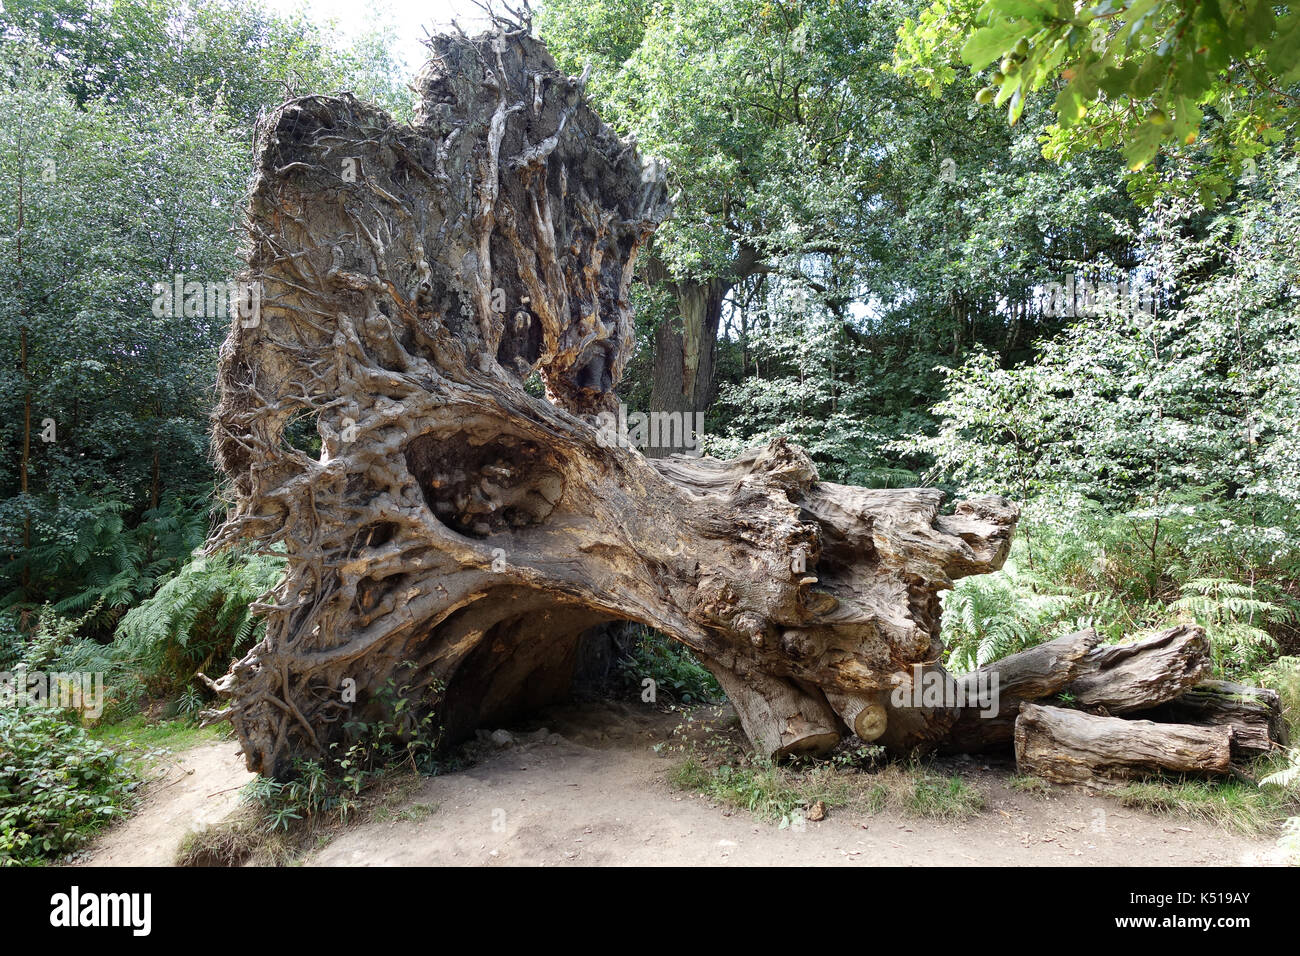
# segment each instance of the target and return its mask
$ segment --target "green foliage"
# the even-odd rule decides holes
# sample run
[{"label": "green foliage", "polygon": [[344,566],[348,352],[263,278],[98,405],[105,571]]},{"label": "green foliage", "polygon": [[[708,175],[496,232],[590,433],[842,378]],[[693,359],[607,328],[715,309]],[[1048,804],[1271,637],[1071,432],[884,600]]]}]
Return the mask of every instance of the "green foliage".
[{"label": "green foliage", "polygon": [[437,752],[443,729],[437,725],[436,716],[445,689],[440,680],[418,686],[411,681],[414,665],[405,661],[397,676],[389,678],[372,703],[373,719],[353,719],[345,725],[347,736],[343,742],[331,744],[330,773],[355,793],[359,792],[373,776],[402,765],[408,765],[415,771],[432,775],[441,770]]},{"label": "green foliage", "polygon": [[1155,780],[1130,783],[1116,793],[1124,806],[1180,815],[1209,822],[1250,835],[1257,835],[1275,827],[1295,805],[1295,796],[1273,787],[1260,788],[1251,783],[1234,779],[1209,781],[1188,779],[1184,780]]},{"label": "green foliage", "polygon": [[115,751],[87,735],[85,731],[48,710],[0,709],[0,865],[33,863],[58,857],[72,850],[103,825],[126,812],[137,781]]},{"label": "green foliage", "polygon": [[635,626],[635,640],[629,650],[618,662],[618,672],[627,694],[643,694],[645,679],[654,680],[656,697],[661,694],[674,703],[689,705],[718,700],[724,695],[713,676],[686,647],[658,632],[641,626]]},{"label": "green foliage", "polygon": [[963,580],[958,587],[944,595],[943,638],[947,652],[946,665],[955,672],[969,671],[1052,638],[1065,631],[1063,626],[1068,614],[1078,603],[1072,595],[1038,593],[1011,560],[1002,573]]},{"label": "green foliage", "polygon": [[1294,609],[1259,599],[1255,588],[1221,578],[1191,580],[1183,585],[1183,596],[1169,606],[1204,627],[1211,643],[1217,669],[1222,671],[1229,665],[1244,669],[1251,669],[1278,652],[1278,643],[1264,625],[1287,623],[1295,619]]},{"label": "green foliage", "polygon": [[947,604],[956,614],[945,624],[956,656],[973,663],[1024,644],[1024,638],[1085,620],[1112,637],[1178,620],[1196,620],[1208,628],[1220,673],[1251,671],[1272,657],[1297,620],[1293,579],[1300,566],[1295,437],[1300,428],[1300,307],[1293,284],[1300,227],[1297,166],[1290,160],[1276,163],[1224,212],[1192,230],[1193,207],[1183,201],[1167,202],[1150,215],[1142,250],[1160,293],[1151,312],[1099,296],[1071,327],[1041,344],[1037,360],[1008,368],[988,353],[978,353],[947,373],[947,396],[934,408],[941,421],[937,431],[895,445],[932,455],[934,477],[966,493],[1002,492],[1025,504],[1016,562],[999,576],[960,584]]},{"label": "green foliage", "polygon": [[1300,77],[1300,10],[1261,0],[1242,0],[1228,4],[1180,0],[1103,0],[1076,5],[1048,0],[938,0],[904,25],[897,50],[896,68],[935,90],[954,80],[957,57],[989,83],[978,102],[1006,108],[1009,122],[1017,121],[1035,91],[1053,88],[1058,126],[1048,140],[1047,152],[1058,157],[1082,147],[1119,148],[1131,170],[1146,167],[1162,145],[1186,146],[1208,137],[1214,165],[1198,179],[1202,197],[1227,194],[1242,162],[1290,136],[1297,117],[1297,98],[1288,90]]},{"label": "green foliage", "polygon": [[712,769],[707,769],[697,756],[691,755],[669,775],[674,786],[699,792],[725,805],[747,810],[761,819],[779,823],[781,827],[798,826],[809,808],[818,800],[830,807],[846,804],[850,794],[849,784],[828,765],[821,764],[807,771],[792,771],[767,760],[759,760],[748,766],[733,766],[727,763]]},{"label": "green foliage", "polygon": [[25,633],[43,604],[66,616],[99,606],[81,634],[107,641],[125,610],[147,597],[205,538],[214,480],[207,449],[216,350],[231,324],[229,315],[157,315],[154,284],[168,285],[180,274],[187,281],[225,283],[238,268],[239,216],[248,182],[248,158],[257,115],[293,95],[351,89],[409,117],[411,95],[378,30],[350,47],[299,14],[282,18],[252,0],[119,0],[11,0],[0,12],[0,224],[0,403],[0,540],[14,557],[0,565],[0,608],[13,608]]},{"label": "green foliage", "polygon": [[114,648],[117,657],[146,676],[149,690],[162,697],[184,690],[197,672],[224,668],[235,654],[256,641],[260,625],[250,606],[277,584],[284,570],[284,558],[274,554],[243,555],[231,551],[196,558],[163,583],[153,596],[130,611],[119,624]]},{"label": "green foliage", "polygon": [[125,610],[152,592],[165,577],[176,571],[202,540],[207,528],[205,503],[170,499],[161,508],[146,510],[135,527],[128,527],[123,516],[130,508],[125,502],[71,497],[52,502],[53,512],[37,512],[35,528],[41,542],[24,551],[0,571],[0,588],[8,588],[0,601],[20,611],[32,609],[25,597],[29,592],[63,596],[55,602],[46,601],[46,608],[57,614],[74,614],[93,607],[92,613],[82,616],[79,625],[87,635],[102,636],[110,634]]}]

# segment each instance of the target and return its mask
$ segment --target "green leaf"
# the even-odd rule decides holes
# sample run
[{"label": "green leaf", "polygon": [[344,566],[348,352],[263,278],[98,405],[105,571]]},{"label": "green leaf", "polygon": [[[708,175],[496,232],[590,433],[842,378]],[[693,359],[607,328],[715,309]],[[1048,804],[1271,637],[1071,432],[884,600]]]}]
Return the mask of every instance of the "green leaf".
[{"label": "green leaf", "polygon": [[1011,49],[1020,38],[1032,32],[1032,25],[1022,19],[1004,21],[984,27],[974,33],[962,48],[961,59],[975,70],[981,70]]}]

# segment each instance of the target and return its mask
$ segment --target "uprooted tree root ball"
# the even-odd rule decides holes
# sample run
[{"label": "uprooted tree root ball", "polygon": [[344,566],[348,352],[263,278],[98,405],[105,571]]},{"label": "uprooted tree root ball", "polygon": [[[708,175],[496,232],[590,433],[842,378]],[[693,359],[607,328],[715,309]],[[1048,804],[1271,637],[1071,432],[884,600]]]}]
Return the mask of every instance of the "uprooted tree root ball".
[{"label": "uprooted tree root ball", "polygon": [[[643,159],[594,115],[583,96],[584,79],[559,74],[542,44],[520,28],[471,38],[440,35],[418,82],[422,103],[413,126],[401,126],[350,96],[301,98],[284,105],[259,132],[259,169],[250,205],[246,281],[260,289],[260,311],[236,321],[222,352],[214,447],[237,501],[209,548],[246,540],[286,549],[287,576],[260,610],[266,637],[217,683],[252,769],[277,777],[342,736],[346,723],[371,720],[384,686],[400,667],[412,698],[439,709],[448,741],[565,693],[582,633],[610,620],[631,619],[659,629],[695,650],[724,684],[755,747],[770,755],[827,749],[852,730],[900,747],[943,732],[924,711],[890,716],[887,694],[908,666],[938,658],[939,592],[957,576],[996,569],[1006,554],[1018,509],[999,498],[968,502],[943,517],[938,490],[873,491],[821,482],[807,454],[780,440],[733,461],[648,458],[600,438],[598,427],[633,347],[628,288],[637,254],[669,211],[661,164]],[[314,419],[322,444],[318,459],[287,443],[286,427],[304,415]],[[546,400],[528,395],[522,381],[536,371],[546,385]],[[422,690],[445,685],[437,701]]]},{"label": "uprooted tree root ball", "polygon": [[[285,552],[288,570],[273,596],[258,606],[266,637],[216,683],[252,769],[279,779],[356,728],[382,722],[397,690],[426,723],[435,713],[444,744],[566,694],[584,634],[613,620],[635,620],[691,647],[726,691],[754,748],[764,757],[825,753],[851,734],[895,752],[1026,747],[1026,733],[1067,719],[1023,704],[1071,688],[1095,713],[1078,715],[1079,739],[1036,735],[1039,773],[1059,778],[1118,773],[1105,746],[1110,721],[1155,740],[1213,738],[1213,759],[1186,759],[1177,768],[1226,773],[1235,740],[1253,720],[1251,747],[1272,746],[1256,715],[1229,711],[1217,729],[1138,728],[1106,716],[1173,703],[1209,675],[1208,645],[1200,628],[1183,628],[1128,648],[1096,648],[1096,635],[1071,635],[955,681],[940,667],[940,592],[957,578],[1002,566],[1019,510],[1001,497],[962,502],[946,515],[937,489],[868,490],[821,481],[807,453],[779,438],[736,459],[647,458],[603,432],[634,337],[628,290],[637,255],[669,210],[662,167],[609,130],[586,105],[583,79],[563,75],[527,29],[501,27],[477,38],[438,36],[418,81],[423,104],[409,127],[348,96],[300,98],[285,105],[261,127],[244,280],[258,290],[258,310],[236,320],[222,352],[214,444],[237,500],[209,549],[246,541]],[[303,417],[314,420],[322,448],[317,458],[290,444],[285,431]],[[983,680],[1006,678],[997,701],[980,701]],[[546,386],[543,399],[523,387],[534,372]]]}]

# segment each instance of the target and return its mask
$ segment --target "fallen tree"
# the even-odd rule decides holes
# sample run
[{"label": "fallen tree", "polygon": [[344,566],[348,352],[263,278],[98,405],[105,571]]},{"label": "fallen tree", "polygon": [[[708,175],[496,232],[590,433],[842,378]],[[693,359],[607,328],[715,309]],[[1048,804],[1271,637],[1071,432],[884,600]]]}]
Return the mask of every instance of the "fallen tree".
[{"label": "fallen tree", "polygon": [[1068,689],[1078,706],[1087,709],[1097,709],[1116,715],[1148,709],[1176,698],[1208,677],[1212,669],[1210,647],[1204,629],[1196,625],[1181,625],[1143,640],[1097,648],[1082,660],[1077,674]]},{"label": "fallen tree", "polygon": [[[690,646],[722,681],[756,749],[775,756],[823,751],[853,731],[903,748],[941,738],[949,713],[909,713],[895,722],[888,697],[898,674],[939,657],[939,593],[960,576],[994,570],[1005,558],[1019,511],[1001,498],[963,502],[946,515],[937,489],[870,491],[821,481],[806,453],[780,439],[734,460],[648,459],[609,428],[618,404],[613,389],[634,346],[628,289],[637,256],[668,209],[663,169],[606,128],[585,103],[584,78],[564,76],[525,28],[504,26],[477,38],[437,36],[417,84],[422,100],[414,125],[405,127],[349,96],[302,98],[283,105],[261,128],[244,281],[259,290],[259,312],[236,321],[222,351],[214,448],[234,491],[234,505],[210,548],[251,541],[286,553],[286,579],[257,609],[267,625],[264,639],[217,682],[252,769],[278,776],[382,712],[385,688],[399,686],[417,709],[436,709],[449,741],[563,694],[583,633],[612,619],[643,622]],[[534,374],[546,394],[529,391]]]},{"label": "fallen tree", "polygon": [[1244,759],[1265,754],[1289,743],[1279,695],[1276,691],[1248,686],[1228,681],[1211,680],[1198,684],[1179,696],[1143,715],[1151,720],[1207,726],[1229,726],[1232,731],[1232,750],[1234,758]]},{"label": "fallen tree", "polygon": [[[1204,633],[1187,627],[1139,644],[1099,649],[1091,631],[1067,636],[955,680],[941,667],[940,593],[960,577],[999,569],[1009,549],[1019,509],[998,496],[959,502],[949,514],[937,489],[868,490],[821,481],[807,453],[780,438],[731,460],[645,457],[625,439],[615,388],[634,346],[629,290],[636,259],[669,209],[662,167],[608,129],[586,104],[583,78],[562,75],[526,26],[502,24],[484,36],[438,35],[416,84],[422,103],[408,126],[348,95],[289,101],[259,127],[257,173],[248,210],[247,302],[222,349],[213,448],[233,492],[232,507],[208,549],[252,543],[287,557],[284,581],[256,606],[266,635],[213,686],[225,704],[210,717],[233,722],[251,770],[283,778],[299,757],[319,757],[358,726],[387,718],[399,693],[409,715],[435,714],[449,742],[565,695],[584,635],[613,621],[639,621],[690,647],[721,682],[756,750],[771,757],[825,752],[850,735],[902,752],[1018,746],[1027,702],[1065,692],[1095,710],[1121,714],[1183,699],[1208,671]],[[1047,719],[1026,728],[1028,753],[1076,752],[1081,746]],[[663,420],[675,448],[691,423]]]},{"label": "fallen tree", "polygon": [[1093,629],[1085,629],[1008,656],[960,677],[958,682],[969,687],[968,700],[982,688],[996,687],[997,708],[994,713],[978,704],[962,708],[941,748],[948,752],[977,752],[1008,746],[1013,739],[1021,702],[1043,699],[1064,691],[1079,674],[1085,660],[1099,642],[1100,636]]},{"label": "fallen tree", "polygon": [[1149,775],[1153,770],[1202,774],[1228,774],[1231,770],[1231,730],[1226,727],[1207,727],[1098,716],[1070,709],[1024,703],[1015,725],[1015,750],[1018,769],[1058,783],[1073,784],[1095,784]]}]

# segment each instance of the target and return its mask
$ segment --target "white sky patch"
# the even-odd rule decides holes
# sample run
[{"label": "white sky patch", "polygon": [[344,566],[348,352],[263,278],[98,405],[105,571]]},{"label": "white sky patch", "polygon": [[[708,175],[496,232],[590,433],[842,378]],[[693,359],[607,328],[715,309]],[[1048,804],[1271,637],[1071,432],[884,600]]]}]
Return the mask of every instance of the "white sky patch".
[{"label": "white sky patch", "polygon": [[482,11],[469,0],[264,0],[267,7],[281,15],[303,10],[311,21],[322,24],[333,19],[341,36],[350,40],[377,26],[388,23],[396,26],[396,54],[405,61],[408,72],[413,75],[424,62],[426,51],[421,42],[427,34],[456,20],[471,35],[486,24]]}]

